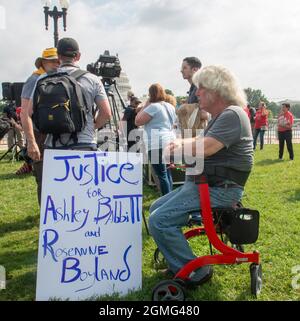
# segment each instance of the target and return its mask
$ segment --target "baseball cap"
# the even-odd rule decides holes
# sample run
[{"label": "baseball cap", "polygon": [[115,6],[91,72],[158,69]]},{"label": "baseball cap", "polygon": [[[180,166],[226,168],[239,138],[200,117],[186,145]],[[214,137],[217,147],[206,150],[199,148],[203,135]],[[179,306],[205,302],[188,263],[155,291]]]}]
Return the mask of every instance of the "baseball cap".
[{"label": "baseball cap", "polygon": [[58,54],[63,56],[70,57],[75,57],[78,52],[79,54],[79,46],[76,40],[72,38],[63,38],[61,39],[60,39],[57,46],[57,50]]}]

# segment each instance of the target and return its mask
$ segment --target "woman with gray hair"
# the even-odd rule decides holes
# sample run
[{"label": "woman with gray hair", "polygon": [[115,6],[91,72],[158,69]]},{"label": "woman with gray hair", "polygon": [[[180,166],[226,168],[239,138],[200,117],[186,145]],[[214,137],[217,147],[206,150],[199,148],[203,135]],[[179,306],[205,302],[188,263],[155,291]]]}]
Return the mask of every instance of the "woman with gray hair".
[{"label": "woman with gray hair", "polygon": [[[245,94],[239,85],[234,75],[227,69],[221,66],[208,66],[195,73],[193,81],[197,88],[196,94],[199,98],[200,104],[200,109],[210,113],[212,118],[205,130],[204,137],[198,137],[180,140],[176,140],[165,149],[165,155],[173,156],[184,151],[192,151],[193,156],[204,159],[203,167],[208,180],[212,207],[235,207],[242,197],[245,184],[252,168],[253,160],[253,144],[250,122],[242,107],[246,104]],[[195,183],[195,176],[191,176],[187,173],[186,181],[183,186],[160,198],[152,204],[150,209],[149,226],[152,235],[159,249],[167,261],[169,268],[166,272],[176,274],[190,261],[196,258],[191,249],[181,230],[189,222],[189,214],[200,210],[200,203],[198,189]],[[213,271],[211,266],[204,266],[191,273],[189,282],[194,285],[199,285],[211,278]]]}]

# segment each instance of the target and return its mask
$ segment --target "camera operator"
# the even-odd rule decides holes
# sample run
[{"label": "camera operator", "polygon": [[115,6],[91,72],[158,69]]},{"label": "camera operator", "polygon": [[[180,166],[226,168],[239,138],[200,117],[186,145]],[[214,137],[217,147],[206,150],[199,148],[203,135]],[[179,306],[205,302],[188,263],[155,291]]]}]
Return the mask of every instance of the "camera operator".
[{"label": "camera operator", "polygon": [[14,103],[10,103],[3,109],[4,115],[4,119],[9,123],[11,127],[7,134],[7,141],[8,149],[10,149],[14,146],[15,142],[20,149],[24,148],[24,142],[23,133],[22,127],[20,123],[20,120],[17,115],[16,110]]}]

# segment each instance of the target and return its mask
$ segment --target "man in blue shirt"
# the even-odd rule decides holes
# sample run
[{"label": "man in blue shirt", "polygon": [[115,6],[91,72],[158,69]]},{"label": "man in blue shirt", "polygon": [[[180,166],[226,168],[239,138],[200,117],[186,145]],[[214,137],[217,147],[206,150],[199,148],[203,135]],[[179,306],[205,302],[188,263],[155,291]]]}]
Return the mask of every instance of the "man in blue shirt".
[{"label": "man in blue shirt", "polygon": [[194,103],[198,103],[198,99],[196,95],[196,91],[197,89],[192,80],[193,75],[200,69],[202,65],[200,61],[197,57],[186,57],[185,59],[184,57],[182,64],[181,71],[183,78],[187,80],[190,84],[191,86],[189,91],[189,95],[187,103],[190,104]]}]

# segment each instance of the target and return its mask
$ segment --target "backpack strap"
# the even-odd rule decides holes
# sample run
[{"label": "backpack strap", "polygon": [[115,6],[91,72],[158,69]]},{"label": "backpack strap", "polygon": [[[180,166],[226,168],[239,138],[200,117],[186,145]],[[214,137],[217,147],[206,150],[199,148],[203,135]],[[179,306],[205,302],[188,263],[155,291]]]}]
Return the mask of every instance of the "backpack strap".
[{"label": "backpack strap", "polygon": [[76,70],[68,75],[72,76],[77,81],[84,75],[90,72],[83,70],[79,69],[77,70]]},{"label": "backpack strap", "polygon": [[[86,74],[90,73],[89,72],[84,70],[79,69],[69,74],[71,77],[75,78],[76,82],[77,81],[83,76]],[[91,110],[92,110],[93,117],[95,117],[96,110],[94,110],[93,106],[91,106]],[[86,106],[87,106],[86,98],[83,94],[83,98]],[[89,105],[88,107],[88,112],[89,110]],[[75,85],[75,89],[76,91],[76,87]]]},{"label": "backpack strap", "polygon": [[[74,84],[74,88],[76,95],[76,97],[80,97],[77,90],[79,85],[77,83],[80,78],[84,75],[89,73],[89,72],[84,70],[78,69],[73,72],[72,72],[68,75],[70,76],[76,80],[76,83]],[[67,141],[67,145],[71,139],[72,139],[75,145],[78,143],[78,137],[76,132],[75,132],[71,134],[68,143]],[[82,95],[82,97],[84,101],[85,106],[88,108],[85,96],[83,92]],[[61,140],[60,143],[62,144]],[[88,109],[86,110],[89,111]]]}]

